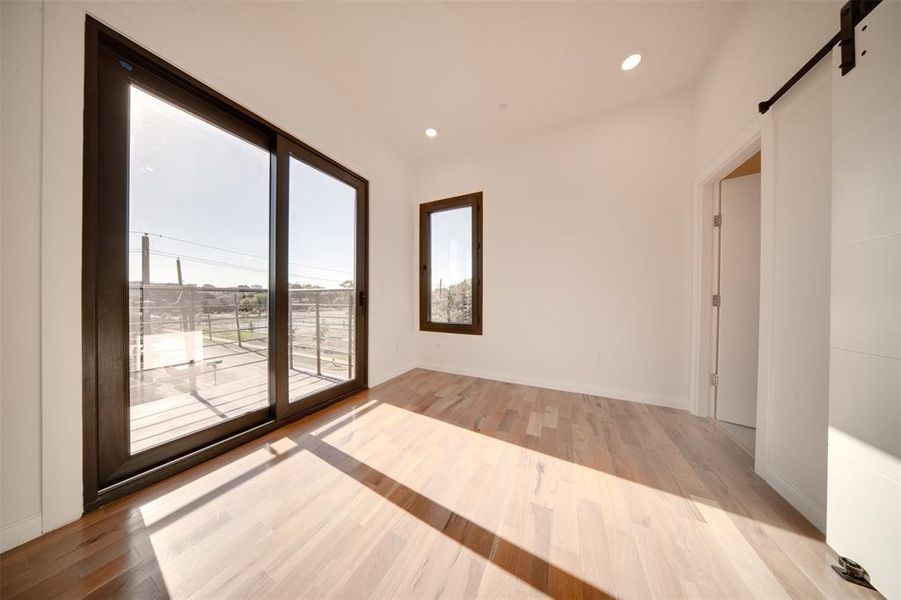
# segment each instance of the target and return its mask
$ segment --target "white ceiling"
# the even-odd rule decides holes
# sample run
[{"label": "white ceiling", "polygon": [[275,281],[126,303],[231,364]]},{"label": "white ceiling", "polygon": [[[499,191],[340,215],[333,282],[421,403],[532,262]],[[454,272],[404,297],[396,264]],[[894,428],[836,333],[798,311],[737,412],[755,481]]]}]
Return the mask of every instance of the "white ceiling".
[{"label": "white ceiling", "polygon": [[[411,161],[421,164],[439,162],[620,106],[651,98],[693,84],[718,48],[740,5],[721,2],[429,3],[363,3],[292,6],[297,20],[296,41],[298,51],[314,53],[332,68],[317,70],[317,80],[345,98],[352,98],[352,110],[361,123]],[[646,50],[646,58],[635,71],[621,72],[621,60],[637,47]],[[423,133],[428,126],[440,130],[437,139],[427,139]],[[501,102],[510,107],[502,113],[497,108]]]},{"label": "white ceiling", "polygon": [[[712,1],[686,2],[402,2],[254,3],[250,12],[247,3],[182,3],[194,22],[221,38],[221,52],[240,55],[233,68],[265,61],[268,71],[285,74],[278,86],[287,94],[321,95],[355,126],[388,145],[414,164],[438,163],[608,110],[691,86],[715,53],[741,3]],[[645,51],[645,59],[635,71],[621,72],[621,59],[639,47]],[[427,139],[423,132],[429,126],[439,130],[438,138]],[[500,113],[498,104],[506,103],[509,109]],[[169,22],[166,27],[185,25]]]}]

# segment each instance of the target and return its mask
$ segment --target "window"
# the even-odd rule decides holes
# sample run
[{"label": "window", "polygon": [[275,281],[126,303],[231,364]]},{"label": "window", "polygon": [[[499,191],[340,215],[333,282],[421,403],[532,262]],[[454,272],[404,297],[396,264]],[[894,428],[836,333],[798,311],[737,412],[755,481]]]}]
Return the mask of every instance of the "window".
[{"label": "window", "polygon": [[174,473],[366,387],[367,181],[116,33],[87,18],[85,67],[83,321],[85,506],[87,510]]},{"label": "window", "polygon": [[427,331],[481,335],[482,331],[482,256],[482,192],[420,204],[420,330]]}]

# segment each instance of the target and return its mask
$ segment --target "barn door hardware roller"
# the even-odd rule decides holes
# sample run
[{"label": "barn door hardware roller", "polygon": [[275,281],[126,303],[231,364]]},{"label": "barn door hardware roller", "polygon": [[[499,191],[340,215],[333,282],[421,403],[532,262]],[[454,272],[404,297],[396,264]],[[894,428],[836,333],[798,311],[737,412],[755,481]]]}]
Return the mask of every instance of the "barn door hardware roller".
[{"label": "barn door hardware roller", "polygon": [[839,565],[833,565],[832,568],[845,580],[870,589],[875,589],[869,580],[869,576],[866,570],[860,565],[854,561],[844,557],[839,557]]},{"label": "barn door hardware roller", "polygon": [[764,115],[770,107],[821,60],[828,55],[835,45],[839,44],[841,48],[841,68],[843,76],[853,69],[856,63],[855,44],[855,27],[883,0],[850,0],[840,9],[840,30],[809,60],[768,100],[758,103],[759,112]]}]

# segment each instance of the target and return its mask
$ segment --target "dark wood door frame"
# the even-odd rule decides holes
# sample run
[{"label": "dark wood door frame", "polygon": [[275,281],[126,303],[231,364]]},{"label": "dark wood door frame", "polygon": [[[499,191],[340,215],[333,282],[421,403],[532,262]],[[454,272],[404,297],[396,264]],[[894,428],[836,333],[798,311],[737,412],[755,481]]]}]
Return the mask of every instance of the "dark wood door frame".
[{"label": "dark wood door frame", "polygon": [[[83,447],[84,507],[88,511],[205,460],[357,392],[367,387],[368,183],[365,179],[88,16],[86,21],[85,52],[82,315],[83,335]],[[269,406],[132,456],[127,453],[127,438],[122,437],[122,427],[128,428],[127,271],[127,137],[121,134],[128,131],[127,92],[129,83],[145,86],[179,106],[206,119],[270,152]],[[357,335],[355,379],[308,398],[299,406],[289,406],[287,374],[288,179],[286,166],[290,155],[352,186],[357,191]]]},{"label": "dark wood door frame", "polygon": [[[279,247],[284,253],[277,279],[278,298],[285,302],[285,307],[275,314],[288,315],[288,235],[289,191],[290,159],[294,158],[313,168],[331,176],[354,189],[356,193],[355,220],[355,238],[357,242],[355,250],[355,279],[357,292],[354,304],[354,359],[355,365],[354,378],[293,402],[287,386],[287,363],[278,365],[286,370],[280,380],[284,382],[284,390],[279,391],[277,405],[279,415],[308,414],[312,407],[324,405],[335,394],[345,397],[360,390],[359,382],[366,382],[368,377],[368,356],[365,350],[368,343],[367,319],[368,263],[367,257],[368,235],[368,181],[352,174],[333,170],[322,157],[309,151],[307,147],[283,137],[278,138],[276,157],[278,177],[285,179],[278,191],[285,197],[279,197],[281,234]],[[287,318],[277,323],[280,347],[288,348],[288,322]]]}]

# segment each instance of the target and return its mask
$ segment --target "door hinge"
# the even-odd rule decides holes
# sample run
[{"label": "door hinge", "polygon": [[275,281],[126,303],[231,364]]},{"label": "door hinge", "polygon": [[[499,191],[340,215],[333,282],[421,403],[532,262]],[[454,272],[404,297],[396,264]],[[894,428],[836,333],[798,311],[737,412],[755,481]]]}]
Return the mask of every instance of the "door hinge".
[{"label": "door hinge", "polygon": [[721,298],[720,294],[714,294],[712,297],[712,305],[715,307],[719,307],[721,303]]},{"label": "door hinge", "polygon": [[366,292],[360,290],[359,295],[359,306],[361,307],[365,307],[367,299]]},{"label": "door hinge", "polygon": [[718,386],[718,379],[719,377],[717,373],[714,373],[710,374],[710,385],[714,386]]},{"label": "door hinge", "polygon": [[715,214],[713,218],[713,223],[714,227],[720,227],[722,223],[722,215],[720,214]]}]

